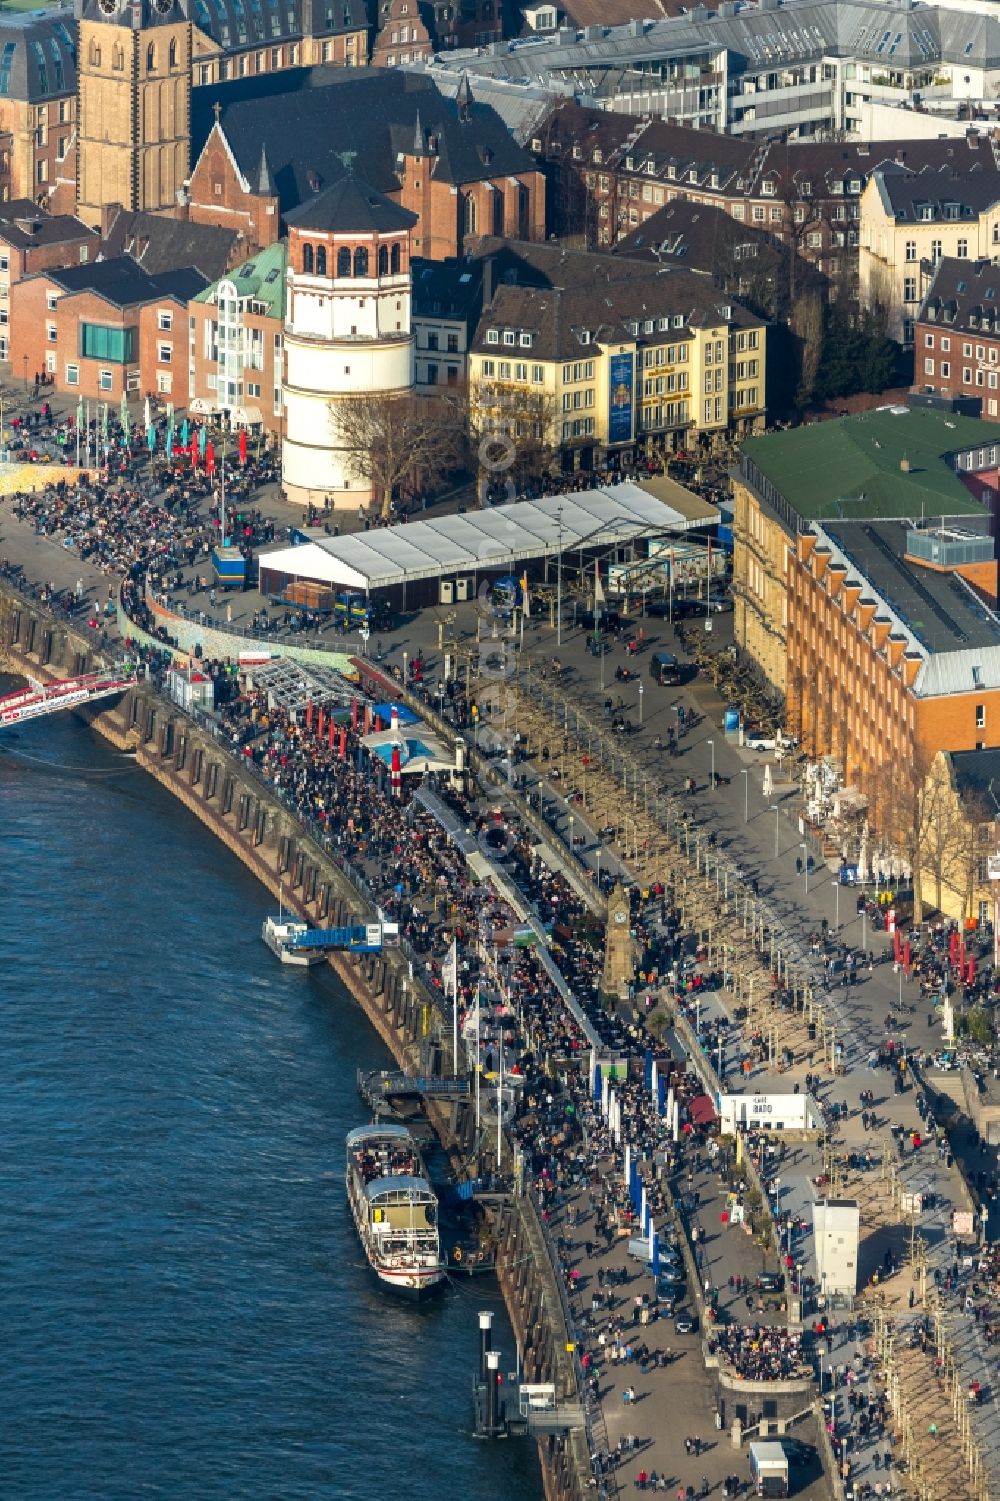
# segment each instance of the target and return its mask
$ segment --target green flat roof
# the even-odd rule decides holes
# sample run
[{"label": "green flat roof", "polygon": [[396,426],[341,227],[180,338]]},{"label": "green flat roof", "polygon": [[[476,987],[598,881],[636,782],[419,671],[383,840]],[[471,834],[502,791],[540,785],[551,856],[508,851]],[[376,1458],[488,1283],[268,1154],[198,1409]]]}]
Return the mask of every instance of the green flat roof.
[{"label": "green flat roof", "polygon": [[[882,410],[809,425],[743,442],[742,451],[799,516],[808,521],[983,514],[982,510],[948,461],[948,455],[974,448],[1000,446],[1000,425],[928,408]],[[904,459],[909,463],[908,473],[899,467]]]}]

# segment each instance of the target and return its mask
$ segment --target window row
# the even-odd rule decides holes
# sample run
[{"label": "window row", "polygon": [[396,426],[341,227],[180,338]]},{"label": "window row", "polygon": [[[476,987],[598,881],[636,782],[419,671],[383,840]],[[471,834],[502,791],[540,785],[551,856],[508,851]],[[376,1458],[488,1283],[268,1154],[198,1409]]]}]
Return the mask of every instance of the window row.
[{"label": "window row", "polygon": [[[335,275],[339,278],[355,277],[362,278],[369,276],[369,253],[366,246],[358,246],[352,251],[350,247],[342,246],[337,251]],[[302,272],[307,275],[327,276],[328,272],[327,246],[323,245],[314,246],[308,242],[303,245],[302,258]],[[382,276],[399,274],[401,267],[401,245],[397,242],[390,247],[383,245],[379,247],[377,257],[377,275]]]}]

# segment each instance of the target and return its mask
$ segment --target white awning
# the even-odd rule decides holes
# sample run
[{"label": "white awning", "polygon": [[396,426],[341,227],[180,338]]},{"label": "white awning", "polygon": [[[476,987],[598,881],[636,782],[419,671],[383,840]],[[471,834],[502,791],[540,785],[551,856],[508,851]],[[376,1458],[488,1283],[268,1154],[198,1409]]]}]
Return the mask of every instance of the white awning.
[{"label": "white awning", "polygon": [[261,424],[263,420],[261,409],[257,405],[238,407],[229,410],[230,424],[232,428],[253,426]]},{"label": "white awning", "polygon": [[617,485],[406,524],[322,539],[260,555],[260,566],[296,577],[372,591],[415,580],[488,571],[512,570],[519,564],[564,553],[668,535],[683,528],[686,520],[674,508],[628,481]]},{"label": "white awning", "polygon": [[189,412],[198,415],[213,415],[219,410],[218,405],[213,401],[207,398],[195,397],[190,402],[188,408]]},{"label": "white awning", "polygon": [[296,580],[306,580],[334,586],[347,587],[363,591],[367,588],[367,579],[355,570],[347,567],[324,550],[318,543],[312,542],[297,546],[259,554],[259,563],[261,568],[278,572]]}]

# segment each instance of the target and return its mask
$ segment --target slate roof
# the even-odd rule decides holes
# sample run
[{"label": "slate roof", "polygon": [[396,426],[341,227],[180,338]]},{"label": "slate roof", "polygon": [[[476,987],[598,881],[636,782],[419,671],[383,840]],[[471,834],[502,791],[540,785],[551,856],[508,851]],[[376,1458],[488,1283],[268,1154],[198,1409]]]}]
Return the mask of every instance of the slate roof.
[{"label": "slate roof", "polygon": [[748,247],[751,254],[763,247],[785,254],[766,230],[735,220],[721,208],[678,197],[654,213],[641,225],[618,242],[613,251],[613,255],[656,262],[661,265],[683,264],[686,268],[712,274],[728,271],[746,252],[742,247]]},{"label": "slate roof", "polygon": [[121,257],[40,273],[70,293],[93,292],[115,306],[122,308],[140,305],[162,298],[173,297],[185,303],[204,289],[208,279],[192,268],[178,269],[155,276],[149,274],[130,256]]},{"label": "slate roof", "polygon": [[19,13],[5,10],[0,18],[0,98],[34,102],[75,93],[77,80],[75,63],[77,30],[72,7],[60,7],[42,15],[39,11]]},{"label": "slate roof", "polygon": [[298,229],[334,233],[380,234],[407,231],[417,222],[418,216],[370,187],[351,174],[345,176],[284,216],[288,224]]},{"label": "slate roof", "polygon": [[90,238],[96,243],[100,238],[98,232],[72,215],[50,215],[26,198],[0,204],[0,240],[14,248],[27,249],[37,246],[79,241]]},{"label": "slate roof", "polygon": [[[972,169],[961,173],[945,167],[937,171],[925,171],[916,173],[879,171],[874,174],[874,181],[885,211],[898,223],[943,222],[957,218],[971,220],[1000,200],[1000,176],[994,170]],[[923,208],[930,208],[929,220],[919,212]]]},{"label": "slate roof", "polygon": [[763,182],[768,181],[774,200],[796,193],[815,199],[842,194],[851,179],[865,183],[875,170],[920,172],[947,168],[957,173],[981,173],[1000,184],[1000,148],[994,141],[973,131],[958,137],[879,142],[753,140],[653,119],[645,123],[626,113],[601,110],[566,101],[557,105],[536,133],[542,144],[542,154],[586,167],[594,165],[594,150],[600,151],[603,170],[629,171],[628,164],[646,180],[668,183],[681,195],[687,188],[719,193],[720,199],[761,194]]},{"label": "slate roof", "polygon": [[232,261],[242,238],[237,230],[175,219],[164,215],[144,212],[130,213],[122,210],[114,220],[104,241],[102,253],[105,260],[127,254],[152,276],[182,268],[195,268],[209,280],[220,277]]},{"label": "slate roof", "polygon": [[940,325],[945,329],[978,335],[981,340],[986,333],[995,338],[1000,332],[1000,267],[988,260],[973,261],[944,256],[937,264],[934,277],[926,295],[917,321]]},{"label": "slate roof", "polygon": [[1000,817],[1000,748],[985,748],[981,751],[962,751],[949,753],[954,785],[960,795],[981,798],[987,817]]},{"label": "slate roof", "polygon": [[483,288],[483,268],[480,263],[467,259],[448,258],[442,262],[416,258],[411,261],[412,287],[412,314],[414,318],[440,318],[466,322],[478,317],[481,307]]},{"label": "slate roof", "polygon": [[455,184],[536,171],[534,159],[515,142],[494,110],[474,99],[467,122],[460,119],[455,100],[442,98],[428,76],[398,70],[315,68],[268,74],[192,91],[192,135],[195,160],[214,126],[214,103],[221,105],[220,128],[247,183],[257,180],[264,146],[284,215],[351,171],[382,194],[398,190],[397,155],[412,151],[418,113],[428,150],[433,137],[437,150],[427,169],[436,181]]},{"label": "slate roof", "polygon": [[[580,359],[597,346],[636,339],[629,326],[630,320],[645,321],[684,315],[684,327],[637,337],[640,345],[650,336],[662,343],[665,337],[683,340],[693,327],[727,323],[740,327],[762,326],[762,321],[713,289],[699,276],[685,272],[661,272],[651,276],[638,276],[628,262],[615,261],[616,272],[631,271],[626,280],[607,282],[602,286],[538,289],[507,285],[498,287],[476,330],[473,351],[487,355],[548,360]],[[530,354],[512,353],[506,345],[487,342],[487,330],[515,329],[533,335]],[[728,320],[721,310],[730,308]]]}]

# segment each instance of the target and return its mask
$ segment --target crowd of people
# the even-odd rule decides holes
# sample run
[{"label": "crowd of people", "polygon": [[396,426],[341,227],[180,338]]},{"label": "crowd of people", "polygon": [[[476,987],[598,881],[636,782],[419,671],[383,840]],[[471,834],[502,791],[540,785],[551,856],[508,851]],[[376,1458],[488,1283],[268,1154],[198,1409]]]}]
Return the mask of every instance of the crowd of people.
[{"label": "crowd of people", "polygon": [[709,1354],[719,1354],[735,1374],[747,1380],[778,1381],[811,1375],[811,1367],[804,1357],[800,1335],[782,1327],[758,1325],[746,1326],[735,1323],[715,1326],[708,1340]]}]

